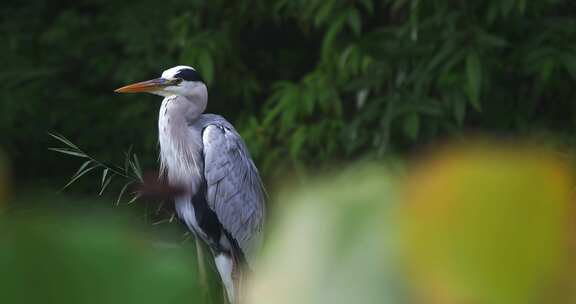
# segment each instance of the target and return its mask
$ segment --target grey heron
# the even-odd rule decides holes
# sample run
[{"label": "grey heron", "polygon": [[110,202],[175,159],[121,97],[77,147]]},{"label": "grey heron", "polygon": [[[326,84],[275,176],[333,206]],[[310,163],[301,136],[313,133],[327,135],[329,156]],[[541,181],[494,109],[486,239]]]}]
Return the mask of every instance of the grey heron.
[{"label": "grey heron", "polygon": [[207,87],[200,75],[194,68],[187,66],[177,66],[164,71],[160,78],[140,82],[119,88],[115,92],[124,93],[146,92],[165,97],[160,107],[158,125],[160,152],[160,174],[166,176],[170,185],[184,188],[184,194],[175,197],[175,206],[178,216],[196,236],[205,242],[210,249],[230,302],[237,303],[238,284],[242,276],[242,270],[251,266],[254,252],[259,247],[264,221],[264,192],[258,171],[243,140],[233,126],[221,116],[212,114],[203,114],[207,106],[208,96]]}]

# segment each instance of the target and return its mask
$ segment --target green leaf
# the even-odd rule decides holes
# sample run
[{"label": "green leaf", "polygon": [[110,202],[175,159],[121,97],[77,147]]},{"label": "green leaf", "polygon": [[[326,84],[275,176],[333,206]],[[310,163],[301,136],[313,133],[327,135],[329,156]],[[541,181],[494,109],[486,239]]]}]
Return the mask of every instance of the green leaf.
[{"label": "green leaf", "polygon": [[92,161],[88,161],[84,163],[80,168],[74,175],[71,179],[62,189],[66,189],[68,187],[77,180],[84,175],[89,172],[98,167],[100,166],[97,164],[87,168],[85,168],[89,165],[86,165]]},{"label": "green leaf", "polygon": [[410,7],[410,19],[411,29],[410,34],[412,41],[417,41],[418,39],[419,23],[419,0],[411,0]]},{"label": "green leaf", "polygon": [[527,1],[528,0],[517,0],[518,9],[521,14],[524,14],[526,9]]},{"label": "green leaf", "polygon": [[88,160],[83,163],[72,177],[73,178],[74,178],[84,170],[89,164],[93,162],[92,160]]},{"label": "green leaf", "polygon": [[101,196],[110,183],[114,175],[110,175],[104,182],[102,185],[101,189],[98,195]]},{"label": "green leaf", "polygon": [[477,36],[478,42],[479,43],[485,46],[498,47],[505,47],[509,45],[509,42],[504,38],[497,36],[497,35],[486,32],[485,30],[480,29],[475,32],[477,32]]},{"label": "green leaf", "polygon": [[517,0],[500,0],[501,8],[501,14],[504,18],[508,17],[514,8]]},{"label": "green leaf", "polygon": [[374,12],[374,5],[372,1],[373,0],[360,0],[360,2],[359,3],[363,5],[366,10],[371,14]]},{"label": "green leaf", "polygon": [[316,12],[314,20],[314,26],[318,27],[319,26],[327,21],[331,15],[333,11],[333,7],[336,2],[337,1],[325,1],[320,9]]},{"label": "green leaf", "polygon": [[48,148],[49,150],[65,154],[77,157],[83,158],[87,158],[88,156],[82,152],[72,150],[64,148],[55,148],[51,147],[53,148]]},{"label": "green leaf", "polygon": [[539,66],[539,77],[541,81],[545,83],[548,82],[556,67],[556,65],[555,61],[551,58],[547,58],[542,60],[541,64]]},{"label": "green leaf", "polygon": [[306,138],[306,133],[307,129],[304,127],[299,127],[293,135],[291,139],[290,152],[290,154],[293,160],[298,160],[299,155],[302,149],[303,145],[306,141],[307,137]]},{"label": "green leaf", "polygon": [[131,165],[131,158],[133,146],[131,144],[126,152],[125,150],[124,171],[127,172],[128,172]]},{"label": "green leaf", "polygon": [[454,57],[455,49],[455,45],[449,41],[445,43],[442,46],[439,51],[435,52],[431,58],[426,66],[426,70],[427,74],[433,71],[438,67],[445,63],[448,58]]},{"label": "green leaf", "polygon": [[142,172],[138,159],[137,155],[133,153],[133,157],[131,161],[129,160],[130,167],[132,168],[133,172],[138,179],[138,180],[143,181]]},{"label": "green leaf", "polygon": [[136,193],[133,194],[133,196],[127,204],[129,205],[133,203],[141,197],[141,194],[136,192]]},{"label": "green leaf", "polygon": [[103,171],[103,172],[101,180],[101,187],[103,186],[106,179],[107,173],[108,175],[109,168],[105,168]]},{"label": "green leaf", "polygon": [[468,54],[466,58],[467,89],[467,92],[470,102],[475,109],[480,112],[481,110],[480,98],[480,94],[482,83],[482,74],[481,65],[479,57],[477,53],[473,51]]},{"label": "green leaf", "polygon": [[315,95],[313,90],[307,90],[301,94],[301,99],[305,107],[306,114],[310,115],[311,114],[313,113],[315,106]]},{"label": "green leaf", "polygon": [[133,182],[129,182],[124,185],[119,193],[116,203],[116,205],[119,205],[124,194],[129,185],[133,184],[131,183]]},{"label": "green leaf", "polygon": [[576,56],[571,53],[566,52],[568,53],[564,53],[560,56],[560,60],[563,65],[564,69],[568,72],[573,80],[576,79]]},{"label": "green leaf", "polygon": [[348,23],[353,31],[355,35],[360,35],[362,26],[361,18],[360,15],[356,9],[352,9],[348,17]]},{"label": "green leaf", "polygon": [[330,53],[333,49],[334,45],[333,45],[336,38],[340,32],[347,19],[345,14],[341,14],[336,20],[335,22],[331,23],[323,38],[322,45],[322,57],[326,59]]},{"label": "green leaf", "polygon": [[464,119],[465,118],[466,110],[466,105],[464,101],[465,100],[453,99],[452,101],[453,113],[458,125],[462,127]]},{"label": "green leaf", "polygon": [[420,125],[420,116],[416,113],[411,113],[404,118],[403,125],[404,132],[407,136],[410,139],[414,141],[418,138]]},{"label": "green leaf", "polygon": [[79,150],[79,148],[70,141],[60,134],[48,132],[49,135],[54,138],[58,140],[68,146],[76,150]]},{"label": "green leaf", "polygon": [[403,6],[407,4],[408,0],[394,0],[396,1],[392,1],[392,10],[396,11],[397,10],[398,10]]}]

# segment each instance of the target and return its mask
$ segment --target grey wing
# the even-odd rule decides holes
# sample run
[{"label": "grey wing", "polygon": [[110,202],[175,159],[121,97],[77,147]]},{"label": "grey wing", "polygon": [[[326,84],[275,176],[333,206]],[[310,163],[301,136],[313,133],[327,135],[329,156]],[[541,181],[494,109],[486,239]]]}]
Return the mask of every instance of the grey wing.
[{"label": "grey wing", "polygon": [[248,262],[253,251],[259,246],[264,219],[264,194],[260,177],[258,172],[241,137],[230,124],[220,122],[210,124],[205,127],[202,136],[204,148],[204,170],[207,187],[206,199],[209,207],[214,211],[223,227],[232,236],[239,246]]}]

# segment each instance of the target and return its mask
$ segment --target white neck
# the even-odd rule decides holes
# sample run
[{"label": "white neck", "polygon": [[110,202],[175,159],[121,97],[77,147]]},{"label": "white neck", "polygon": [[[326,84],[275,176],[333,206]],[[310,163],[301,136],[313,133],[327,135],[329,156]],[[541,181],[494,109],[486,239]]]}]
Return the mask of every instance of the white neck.
[{"label": "white neck", "polygon": [[170,183],[190,189],[195,189],[197,185],[189,182],[199,180],[200,173],[203,169],[203,165],[201,157],[202,145],[202,140],[199,132],[194,132],[190,126],[203,112],[206,106],[206,98],[201,95],[196,95],[187,97],[175,95],[165,97],[160,108],[158,125],[159,129],[160,157],[160,172],[167,174]]}]

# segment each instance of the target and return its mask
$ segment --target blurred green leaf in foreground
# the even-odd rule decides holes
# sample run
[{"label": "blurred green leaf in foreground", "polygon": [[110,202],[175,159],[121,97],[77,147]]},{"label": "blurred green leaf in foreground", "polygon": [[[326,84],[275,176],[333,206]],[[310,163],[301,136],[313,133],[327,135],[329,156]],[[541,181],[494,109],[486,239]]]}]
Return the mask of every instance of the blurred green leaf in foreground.
[{"label": "blurred green leaf in foreground", "polygon": [[391,212],[396,202],[396,183],[385,171],[383,167],[362,168],[345,171],[336,177],[319,182],[299,191],[286,191],[279,201],[280,209],[271,221],[275,226],[248,295],[246,303],[258,304],[271,303],[282,304],[297,303],[301,304],[340,303],[400,303],[402,282],[396,264],[396,224]]},{"label": "blurred green leaf in foreground", "polygon": [[201,296],[194,257],[189,254],[195,252],[192,248],[158,248],[130,229],[106,218],[94,216],[84,216],[80,219],[26,213],[24,217],[0,218],[0,303],[86,304],[97,303],[149,304],[166,303],[205,303]]}]

